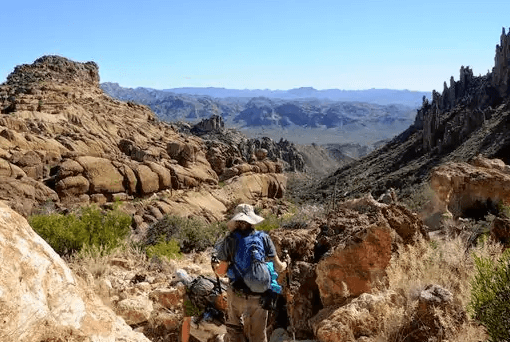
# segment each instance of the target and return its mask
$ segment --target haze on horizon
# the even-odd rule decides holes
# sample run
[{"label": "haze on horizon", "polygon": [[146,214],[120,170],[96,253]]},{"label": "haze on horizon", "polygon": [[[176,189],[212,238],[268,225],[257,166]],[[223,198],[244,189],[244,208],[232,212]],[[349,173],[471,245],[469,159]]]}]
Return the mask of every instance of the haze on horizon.
[{"label": "haze on horizon", "polygon": [[0,82],[4,82],[16,65],[31,63],[42,55],[55,54],[77,61],[94,61],[99,64],[101,82],[115,82],[124,87],[148,87],[158,89],[186,87],[220,87],[230,89],[261,89],[284,90],[302,87],[312,87],[319,90],[326,89],[360,90],[365,89],[404,89],[430,92],[434,89],[442,91],[444,81],[449,81],[451,75],[458,81],[460,65],[470,66],[477,76],[493,69],[495,47],[499,42],[502,27],[510,27],[510,3],[499,1],[346,1],[320,0],[313,2],[302,0],[262,0],[246,2],[227,0],[149,1],[117,0],[25,1],[4,2],[0,16],[0,27],[2,34],[2,52],[0,56]]}]

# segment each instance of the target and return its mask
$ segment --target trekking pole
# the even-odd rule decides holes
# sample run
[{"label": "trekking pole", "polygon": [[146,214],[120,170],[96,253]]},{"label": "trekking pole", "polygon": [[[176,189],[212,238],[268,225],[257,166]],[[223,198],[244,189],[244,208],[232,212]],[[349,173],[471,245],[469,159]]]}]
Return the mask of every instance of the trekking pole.
[{"label": "trekking pole", "polygon": [[291,259],[287,249],[286,251],[286,249],[281,252],[283,252],[283,256],[287,264],[286,277],[287,284],[286,289],[287,294],[286,296],[287,306],[287,310],[289,321],[289,331],[291,332],[293,339],[293,341],[297,341],[295,339],[295,330],[293,322],[293,317],[292,313],[293,313],[292,307],[294,303],[293,296],[291,292],[290,283],[291,285]]}]

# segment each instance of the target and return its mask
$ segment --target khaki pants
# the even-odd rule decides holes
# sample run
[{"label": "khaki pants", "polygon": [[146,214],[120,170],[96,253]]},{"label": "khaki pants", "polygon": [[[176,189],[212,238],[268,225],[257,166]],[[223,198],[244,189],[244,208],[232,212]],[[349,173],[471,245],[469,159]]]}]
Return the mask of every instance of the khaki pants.
[{"label": "khaki pants", "polygon": [[268,311],[263,309],[259,304],[260,296],[242,296],[235,293],[232,288],[227,289],[228,310],[226,327],[227,325],[227,332],[225,338],[225,342],[267,342],[266,331],[266,327],[268,315]]}]

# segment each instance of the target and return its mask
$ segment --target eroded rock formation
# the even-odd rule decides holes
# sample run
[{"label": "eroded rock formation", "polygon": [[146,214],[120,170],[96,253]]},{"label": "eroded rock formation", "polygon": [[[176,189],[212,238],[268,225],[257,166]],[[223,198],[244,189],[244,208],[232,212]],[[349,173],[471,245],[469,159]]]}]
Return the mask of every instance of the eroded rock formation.
[{"label": "eroded rock formation", "polygon": [[[232,170],[234,162],[227,159],[237,147],[222,143],[216,148],[214,143],[206,144],[200,137],[178,133],[173,125],[157,121],[154,113],[147,107],[130,102],[117,101],[104,94],[99,85],[98,67],[94,62],[78,63],[59,56],[45,56],[28,65],[19,65],[0,87],[0,193],[0,198],[24,215],[30,214],[48,200],[65,207],[146,197],[166,191],[166,203],[163,213],[179,212],[166,207],[181,207],[188,191],[199,191],[203,199],[194,201],[204,205],[192,206],[181,212],[188,214],[198,214],[205,209],[215,208],[210,218],[221,219],[226,202],[242,198],[256,201],[263,196],[282,197],[286,180],[281,174],[282,168],[277,161],[248,159],[238,152],[235,163],[243,165],[242,170]],[[209,132],[223,129],[224,124],[219,116],[197,126],[200,131]],[[226,194],[217,193],[220,174],[222,180],[233,184],[225,189]],[[211,205],[208,199],[214,192],[216,200],[222,202],[222,206]],[[243,185],[250,185],[237,196],[229,188],[241,189]]]},{"label": "eroded rock formation", "polygon": [[[415,122],[415,127],[423,130],[423,147],[427,151],[437,148],[441,150],[454,148],[461,143],[486,120],[490,119],[491,112],[486,110],[489,107],[495,107],[510,95],[509,81],[510,73],[509,65],[510,45],[510,31],[507,35],[503,27],[500,44],[496,46],[495,64],[491,72],[484,76],[475,77],[471,68],[461,66],[458,82],[452,76],[448,85],[445,81],[442,94],[435,91],[432,94],[432,102],[424,99],[422,107],[418,111]],[[464,110],[455,112],[456,107]]]}]

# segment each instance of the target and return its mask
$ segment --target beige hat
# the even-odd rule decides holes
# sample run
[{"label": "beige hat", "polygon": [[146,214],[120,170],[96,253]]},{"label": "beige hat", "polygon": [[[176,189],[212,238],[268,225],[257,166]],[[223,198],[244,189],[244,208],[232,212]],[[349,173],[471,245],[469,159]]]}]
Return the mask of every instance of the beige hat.
[{"label": "beige hat", "polygon": [[227,223],[227,227],[231,230],[235,229],[237,221],[243,221],[255,225],[263,221],[264,218],[255,214],[253,206],[246,204],[241,204],[236,207],[234,211],[234,215],[231,220]]}]

